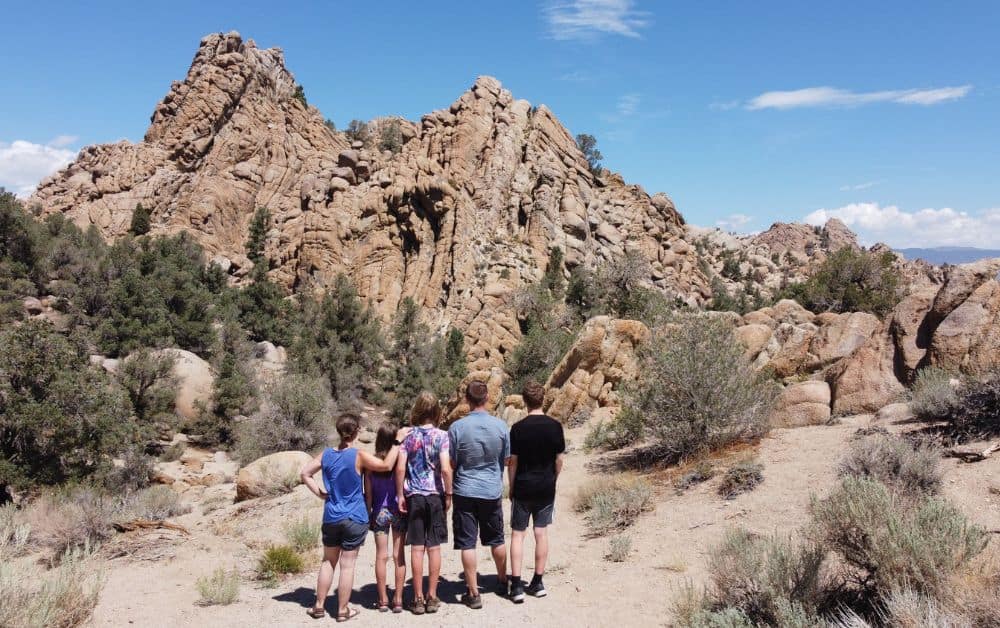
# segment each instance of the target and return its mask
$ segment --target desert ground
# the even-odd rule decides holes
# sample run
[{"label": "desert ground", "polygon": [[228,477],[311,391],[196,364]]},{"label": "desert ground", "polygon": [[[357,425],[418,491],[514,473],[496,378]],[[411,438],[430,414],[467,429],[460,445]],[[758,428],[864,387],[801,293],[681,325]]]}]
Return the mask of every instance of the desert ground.
[{"label": "desert ground", "polygon": [[[875,423],[871,414],[847,417],[829,425],[774,430],[757,447],[729,453],[715,461],[719,467],[736,458],[754,455],[764,466],[765,481],[755,490],[726,501],[716,494],[718,477],[678,494],[671,483],[678,470],[648,472],[647,477],[656,489],[656,507],[623,533],[632,536],[633,548],[627,562],[608,562],[608,538],[588,538],[586,519],[573,511],[573,498],[580,486],[606,471],[600,456],[581,449],[587,427],[568,429],[569,451],[559,485],[556,521],[551,530],[551,550],[546,579],[548,598],[528,598],[521,606],[486,592],[483,610],[469,610],[458,602],[464,586],[458,553],[445,546],[440,593],[444,605],[438,615],[385,614],[375,611],[374,544],[371,535],[360,553],[352,603],[363,609],[352,625],[385,626],[405,624],[482,626],[519,625],[598,626],[671,625],[671,602],[686,583],[704,584],[707,552],[731,526],[742,526],[759,533],[793,533],[805,523],[811,496],[821,496],[835,484],[837,462],[854,432]],[[94,626],[304,626],[317,624],[304,613],[312,602],[319,548],[304,573],[281,580],[271,589],[254,580],[256,560],[262,548],[282,541],[285,523],[307,514],[321,518],[321,503],[301,485],[289,494],[227,505],[204,515],[197,504],[192,513],[175,519],[189,534],[166,530],[121,534],[102,552],[126,554],[106,562],[107,581],[92,620]],[[945,458],[944,494],[977,523],[991,530],[1000,529],[1000,459],[990,459],[972,465]],[[231,606],[199,607],[195,580],[219,567],[240,569],[243,579],[239,602]],[[487,550],[480,550],[480,585],[488,590],[495,582]],[[916,429],[919,425],[884,425],[892,431]],[[326,608],[335,614],[337,597],[331,593]],[[532,562],[529,540],[525,571],[529,575]],[[236,492],[231,484],[218,490]]]}]

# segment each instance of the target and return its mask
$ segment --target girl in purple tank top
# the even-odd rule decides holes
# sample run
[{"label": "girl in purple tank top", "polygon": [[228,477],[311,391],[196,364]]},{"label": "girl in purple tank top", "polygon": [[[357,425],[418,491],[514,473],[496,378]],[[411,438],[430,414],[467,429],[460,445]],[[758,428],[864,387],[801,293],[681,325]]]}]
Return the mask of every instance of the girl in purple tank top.
[{"label": "girl in purple tank top", "polygon": [[[374,533],[376,546],[375,571],[379,601],[378,606],[379,611],[384,612],[389,610],[389,601],[387,589],[387,563],[389,556],[389,535],[391,531],[395,572],[395,585],[392,608],[393,612],[401,612],[403,608],[402,596],[406,575],[404,548],[406,528],[406,518],[398,509],[395,475],[391,472],[366,472],[364,477],[365,495],[368,509],[370,526]],[[375,442],[375,456],[384,459],[398,442],[396,425],[385,423],[379,427]]]}]

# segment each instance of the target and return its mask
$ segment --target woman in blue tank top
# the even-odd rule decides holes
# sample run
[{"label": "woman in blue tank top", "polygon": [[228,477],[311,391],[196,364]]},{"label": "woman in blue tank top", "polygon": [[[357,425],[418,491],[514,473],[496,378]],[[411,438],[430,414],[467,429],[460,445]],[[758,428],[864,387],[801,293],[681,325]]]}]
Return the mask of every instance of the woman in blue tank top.
[{"label": "woman in blue tank top", "polygon": [[[318,619],[325,616],[325,600],[332,584],[334,573],[339,561],[340,569],[337,622],[343,622],[355,617],[360,611],[347,605],[353,586],[355,564],[359,548],[363,544],[368,531],[369,516],[363,492],[362,472],[385,472],[394,469],[398,453],[398,444],[394,444],[384,459],[356,449],[353,445],[359,429],[359,418],[353,415],[342,415],[335,424],[340,440],[339,447],[326,449],[303,467],[300,474],[302,482],[318,497],[324,500],[324,510],[322,530],[324,558],[319,570],[314,607],[307,612],[312,617]],[[317,483],[313,476],[321,470],[325,487]],[[396,443],[406,436],[406,430],[399,430]]]}]

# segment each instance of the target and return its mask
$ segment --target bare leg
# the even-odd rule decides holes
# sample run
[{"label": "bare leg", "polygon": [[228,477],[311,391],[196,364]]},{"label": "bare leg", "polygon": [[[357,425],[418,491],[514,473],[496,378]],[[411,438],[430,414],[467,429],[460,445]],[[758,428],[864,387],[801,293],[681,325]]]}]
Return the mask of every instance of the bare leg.
[{"label": "bare leg", "polygon": [[437,598],[437,589],[441,567],[441,547],[427,547],[428,561],[428,598]]},{"label": "bare leg", "polygon": [[314,608],[324,608],[327,595],[332,584],[334,572],[340,556],[341,552],[340,548],[336,548],[324,547],[324,559],[321,564],[318,576],[316,592],[316,600]]},{"label": "bare leg", "polygon": [[388,545],[389,541],[388,534],[376,533],[375,536],[376,552],[375,565],[375,572],[379,604],[380,606],[384,606],[388,604],[387,584],[387,562],[389,557],[388,552]]},{"label": "bare leg", "polygon": [[514,530],[512,534],[510,551],[511,573],[514,578],[520,578],[523,561],[523,548],[526,532]]},{"label": "bare leg", "polygon": [[414,546],[411,546],[411,562],[412,584],[415,600],[424,600],[423,574],[423,569],[425,546]]},{"label": "bare leg", "polygon": [[470,595],[475,596],[479,594],[478,590],[477,567],[477,557],[475,549],[461,550],[461,559],[465,576],[466,584]]},{"label": "bare leg", "polygon": [[492,555],[496,568],[499,581],[502,583],[506,582],[508,577],[506,568],[507,564],[507,556],[506,545],[501,545],[491,548]]},{"label": "bare leg", "polygon": [[405,548],[405,531],[401,532],[393,531],[393,556],[395,572],[395,584],[393,602],[394,606],[402,606],[403,600],[403,590],[405,585],[406,573]]},{"label": "bare leg", "polygon": [[539,576],[544,574],[545,567],[547,562],[549,546],[548,541],[547,527],[534,527],[535,549],[535,558],[534,573]]},{"label": "bare leg", "polygon": [[342,550],[340,557],[340,571],[338,591],[338,616],[347,613],[348,605],[353,586],[356,559],[358,554],[358,549],[348,551]]}]

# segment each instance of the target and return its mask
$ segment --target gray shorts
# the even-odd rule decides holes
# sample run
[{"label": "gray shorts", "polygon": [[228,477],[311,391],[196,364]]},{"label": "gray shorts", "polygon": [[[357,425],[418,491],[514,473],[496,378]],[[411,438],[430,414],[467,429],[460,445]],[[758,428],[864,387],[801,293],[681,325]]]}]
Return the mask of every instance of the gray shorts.
[{"label": "gray shorts", "polygon": [[533,527],[538,528],[545,528],[553,522],[554,508],[554,501],[545,501],[519,500],[515,499],[512,503],[511,520],[511,529],[517,531],[525,531],[529,523],[529,517],[533,522]]},{"label": "gray shorts", "polygon": [[322,542],[324,547],[333,548],[338,547],[346,551],[358,549],[364,542],[367,535],[369,526],[349,519],[344,519],[340,521],[322,524]]}]

